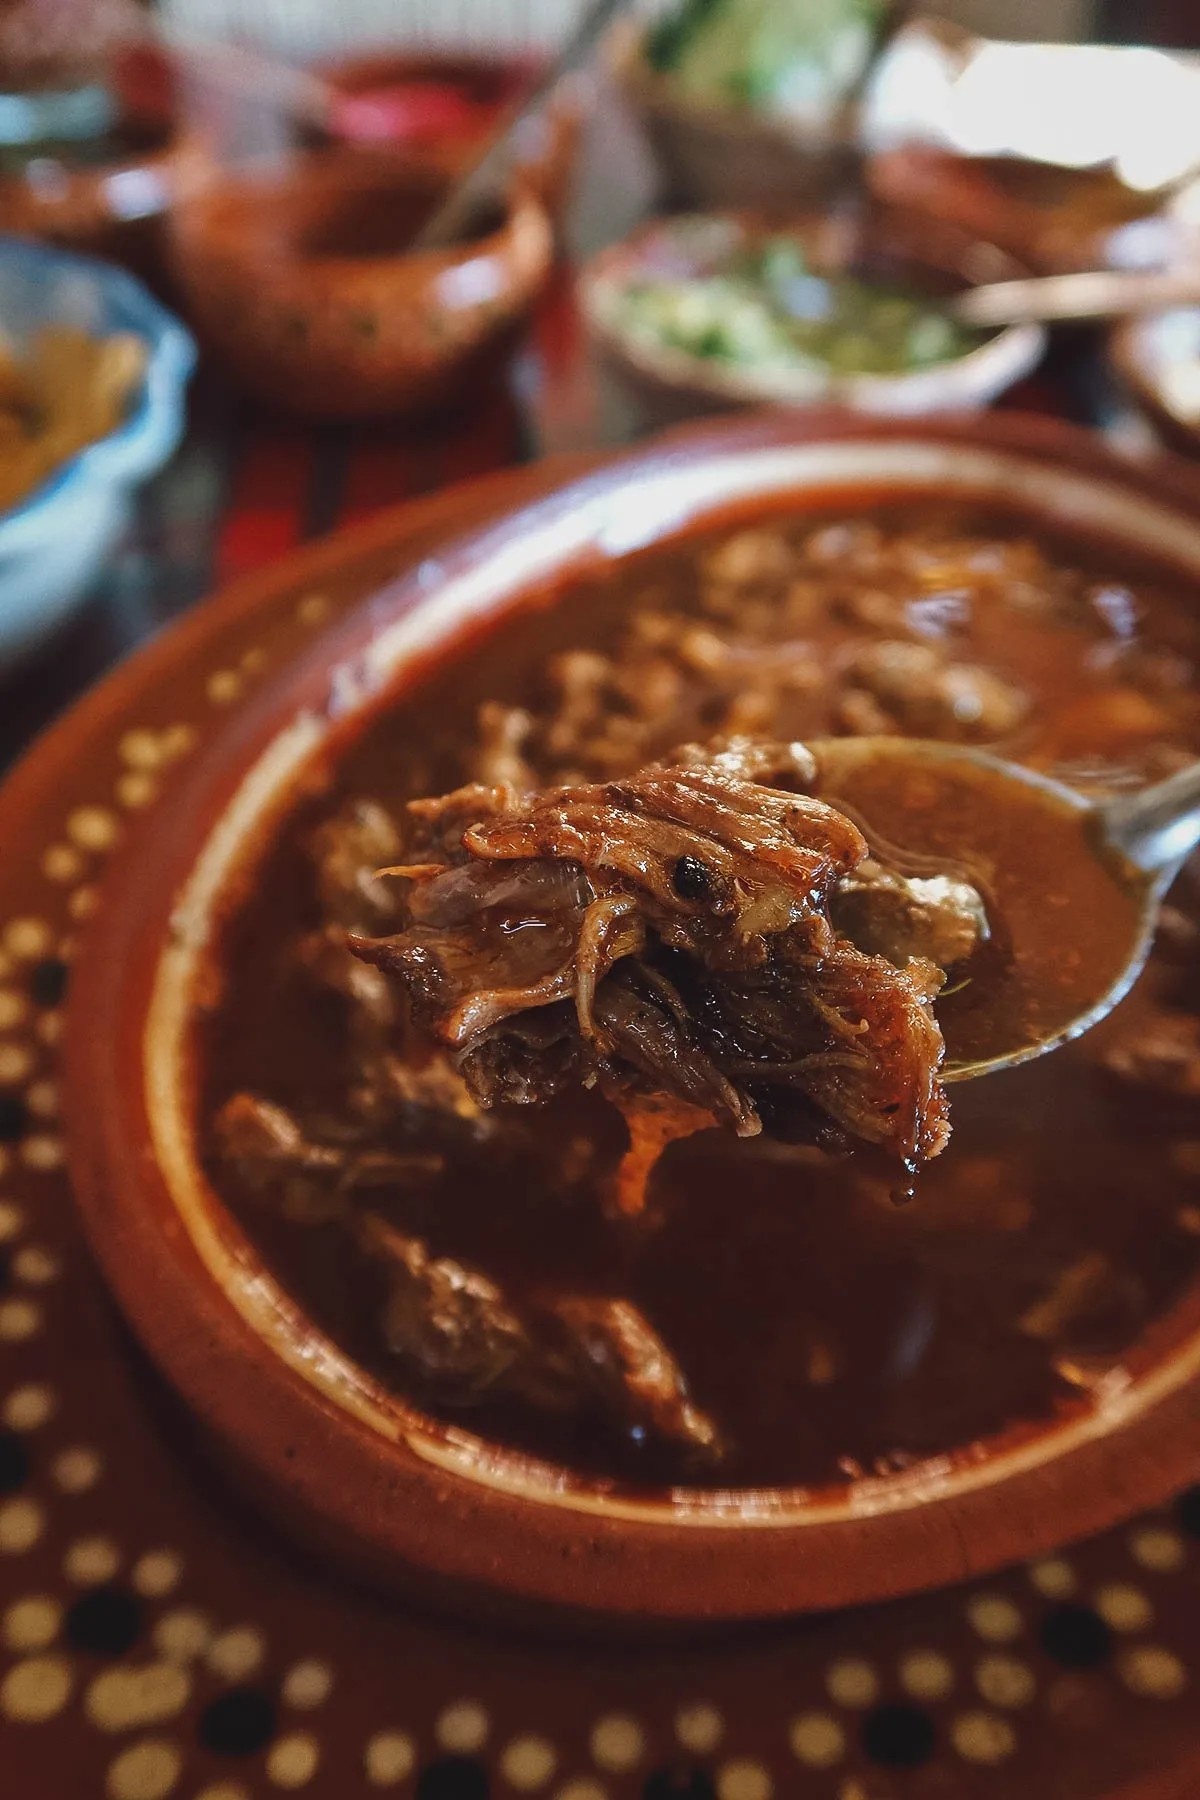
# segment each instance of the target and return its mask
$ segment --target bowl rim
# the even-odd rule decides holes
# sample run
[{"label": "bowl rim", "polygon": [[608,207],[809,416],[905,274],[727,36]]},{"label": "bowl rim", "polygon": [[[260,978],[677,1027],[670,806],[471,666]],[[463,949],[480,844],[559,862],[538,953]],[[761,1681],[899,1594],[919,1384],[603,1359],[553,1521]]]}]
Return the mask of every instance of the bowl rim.
[{"label": "bowl rim", "polygon": [[878,147],[867,156],[864,172],[867,189],[877,200],[938,218],[946,218],[983,237],[991,236],[1003,247],[1042,273],[1121,266],[1125,233],[1142,222],[1166,215],[1170,191],[1158,190],[1158,204],[1127,218],[1072,226],[1069,206],[1039,204],[1007,193],[987,173],[988,166],[1009,161],[1066,175],[1087,175],[1090,170],[1018,156],[1011,159],[1000,153],[974,153],[948,145],[910,140]]},{"label": "bowl rim", "polygon": [[[653,471],[664,480],[701,466],[723,483],[731,456],[762,456],[786,446],[824,453],[845,440],[941,446],[965,466],[969,446],[994,466],[1026,463],[1025,511],[1049,510],[1047,474],[1055,468],[1078,504],[1079,476],[1107,508],[1116,489],[1159,516],[1174,516],[1200,578],[1200,527],[1193,523],[1200,483],[1187,469],[1136,470],[1074,428],[1023,419],[884,421],[830,414],[762,416],[678,434],[617,458],[425,557],[415,571],[348,613],[307,656],[291,663],[194,766],[156,833],[156,860],[138,854],[136,838],[114,868],[74,979],[67,1044],[68,1124],[72,1165],[90,1233],[124,1306],[170,1376],[217,1431],[237,1440],[251,1416],[261,1427],[242,1448],[255,1465],[335,1523],[393,1558],[560,1604],[663,1616],[746,1616],[849,1603],[951,1580],[1092,1530],[1164,1494],[1182,1478],[1200,1440],[1200,1373],[1189,1365],[1172,1386],[1136,1407],[1114,1394],[1063,1447],[1073,1428],[1038,1422],[1033,1457],[1004,1474],[1004,1451],[979,1480],[925,1465],[905,1476],[861,1484],[852,1504],[799,1518],[728,1495],[723,1519],[686,1500],[651,1519],[602,1501],[582,1513],[553,1492],[518,1493],[448,1463],[428,1460],[374,1431],[284,1365],[237,1309],[178,1219],[178,1198],[154,1158],[154,1069],[129,1079],[161,1045],[149,1030],[167,927],[187,930],[185,887],[263,751],[287,738],[282,722],[326,720],[332,745],[351,707],[384,703],[383,666],[407,624],[483,551],[513,556],[530,530],[549,530],[580,506],[609,507]],[[293,794],[275,769],[271,817],[285,816]],[[1200,1362],[1200,1293],[1186,1341]],[[324,1474],[334,1442],[340,1458],[334,1480]],[[634,547],[613,518],[618,552]],[[811,483],[817,494],[839,486],[828,478]],[[895,487],[877,477],[858,489]],[[687,519],[667,518],[667,538]],[[292,741],[307,758],[312,738]]]},{"label": "bowl rim", "polygon": [[[355,145],[336,143],[331,148],[296,151],[282,157],[274,153],[240,162],[196,187],[174,207],[171,227],[174,265],[192,294],[205,286],[191,265],[196,250],[222,237],[219,220],[214,234],[213,217],[223,205],[256,203],[273,192],[291,194],[324,190],[325,198],[336,205],[348,189],[445,188],[446,171],[432,155],[379,153]],[[500,258],[535,235],[542,246],[538,260],[549,265],[552,255],[552,232],[548,212],[526,173],[519,166],[496,196],[497,221],[479,235],[432,248],[350,256],[304,250],[302,233],[291,232],[248,255],[239,246],[227,261],[274,277],[305,277],[332,286],[406,274],[413,287],[435,285],[450,271],[467,264]]]},{"label": "bowl rim", "polygon": [[824,119],[807,120],[759,111],[750,106],[696,94],[680,86],[669,73],[655,68],[646,54],[650,23],[626,18],[614,23],[605,42],[606,66],[632,103],[647,114],[725,142],[757,140],[765,147],[772,145],[793,155],[840,156],[860,151],[859,123],[862,111],[862,101],[833,101]]},{"label": "bowl rim", "polygon": [[[869,412],[943,410],[950,401],[966,406],[972,399],[989,398],[1031,373],[1044,353],[1049,336],[1044,325],[1034,322],[1003,327],[969,350],[925,367],[897,373],[841,373],[814,367],[811,374],[757,376],[669,346],[657,347],[640,341],[611,317],[611,298],[632,279],[646,251],[689,219],[721,219],[747,228],[773,228],[766,215],[715,207],[656,217],[641,224],[624,239],[597,252],[578,274],[577,292],[586,327],[601,349],[642,377],[678,394],[691,393],[738,405],[843,405]],[[1006,251],[964,231],[964,245],[994,251],[1017,270],[1019,263]],[[793,230],[818,229],[825,220],[810,210],[791,221]],[[919,223],[902,209],[878,208],[883,219],[907,220],[919,231]],[[781,221],[778,230],[787,231],[789,221]]]},{"label": "bowl rim", "polygon": [[17,505],[0,515],[0,553],[17,548],[22,539],[39,535],[49,513],[71,490],[81,488],[96,475],[108,482],[132,480],[151,469],[157,459],[170,450],[179,418],[182,393],[196,364],[196,346],[188,330],[129,272],[96,259],[12,236],[0,236],[0,260],[46,274],[73,270],[103,292],[125,316],[116,330],[133,332],[147,344],[148,358],[135,401],[123,421],[111,432],[68,457]]},{"label": "bowl rim", "polygon": [[1137,314],[1119,322],[1110,329],[1107,341],[1108,356],[1120,382],[1129,392],[1136,406],[1159,430],[1171,447],[1195,454],[1200,448],[1200,412],[1190,421],[1170,404],[1162,386],[1161,375],[1165,360],[1156,350],[1156,335],[1167,318],[1176,314],[1189,314],[1200,318],[1200,304],[1184,304]]}]

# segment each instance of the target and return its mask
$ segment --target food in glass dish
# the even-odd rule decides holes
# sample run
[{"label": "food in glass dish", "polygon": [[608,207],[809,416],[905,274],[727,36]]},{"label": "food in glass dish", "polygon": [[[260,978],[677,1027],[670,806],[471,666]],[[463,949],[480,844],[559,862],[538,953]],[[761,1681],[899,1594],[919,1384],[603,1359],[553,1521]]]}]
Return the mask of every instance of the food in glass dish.
[{"label": "food in glass dish", "polygon": [[[692,273],[647,272],[629,281],[615,298],[609,324],[651,349],[670,349],[754,374],[784,374],[818,368],[841,374],[899,375],[957,359],[983,343],[990,334],[960,326],[932,299],[897,286],[866,281],[848,273],[821,273],[796,237],[782,231],[762,235],[731,233],[727,253]],[[694,231],[704,231],[705,221],[697,215]]]},{"label": "food in glass dish", "polygon": [[[196,1055],[206,1174],[308,1316],[374,1375],[442,1422],[604,1483],[729,1489],[853,1483],[1100,1404],[1126,1380],[1123,1357],[1180,1295],[1199,1268],[1200,897],[1186,871],[1165,907],[1154,956],[1128,997],[1097,1029],[1042,1061],[955,1090],[952,1137],[927,1162],[910,1205],[895,1205],[896,1176],[831,1113],[800,1131],[701,1129],[670,1143],[652,1164],[640,1213],[611,1204],[631,1138],[603,1068],[521,1105],[488,1084],[515,1063],[468,1065],[410,1014],[414,913],[428,906],[442,975],[485,885],[505,982],[511,945],[566,927],[560,948],[578,951],[589,907],[616,899],[642,936],[594,988],[676,965],[664,940],[681,919],[688,978],[713,983],[698,937],[718,960],[737,919],[712,912],[706,878],[664,855],[616,878],[583,833],[567,855],[582,804],[622,807],[604,822],[623,852],[711,782],[725,822],[737,798],[757,821],[786,806],[841,847],[843,889],[887,887],[855,854],[858,829],[876,852],[889,837],[947,867],[954,819],[910,794],[903,818],[832,819],[804,804],[804,741],[891,733],[986,745],[1100,796],[1166,775],[1200,750],[1199,625],[1176,576],[1008,517],[930,500],[757,518],[604,565],[468,636],[426,669],[300,801],[214,943]],[[1044,954],[1066,970],[1086,957],[1082,926],[1047,845],[1026,844],[1022,886],[1035,892]],[[1003,930],[955,966],[931,1006],[942,1032],[979,1017],[989,957],[1014,974]],[[580,963],[569,992],[493,1016],[503,1039],[562,1008],[559,1046],[579,1056]],[[684,1021],[651,977],[649,999],[668,1035]],[[433,1017],[458,999],[430,964]],[[867,926],[840,913],[829,888],[832,928],[853,939]],[[733,1090],[758,1104],[745,1073],[714,1060]],[[716,867],[725,838],[709,829],[698,862]],[[465,810],[415,802],[474,788]],[[997,882],[1014,855],[999,835]],[[492,813],[479,796],[508,790]]]},{"label": "food in glass dish", "polygon": [[76,453],[109,435],[120,422],[145,370],[147,354],[143,340],[131,332],[98,339],[75,327],[57,324],[38,330],[23,356],[0,342],[0,513],[14,507]]}]

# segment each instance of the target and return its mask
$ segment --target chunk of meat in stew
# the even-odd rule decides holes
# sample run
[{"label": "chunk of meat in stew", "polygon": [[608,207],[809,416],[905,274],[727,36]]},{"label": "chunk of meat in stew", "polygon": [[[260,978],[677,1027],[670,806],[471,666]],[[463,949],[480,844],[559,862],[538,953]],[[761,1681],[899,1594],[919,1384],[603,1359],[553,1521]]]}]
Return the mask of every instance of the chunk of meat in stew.
[{"label": "chunk of meat in stew", "polygon": [[693,748],[627,779],[526,793],[478,784],[409,807],[413,830],[407,861],[393,872],[409,878],[404,929],[383,938],[351,937],[353,952],[399,981],[418,1025],[446,1045],[475,1098],[483,1105],[543,1100],[570,1083],[599,1084],[620,1105],[630,1124],[631,1151],[619,1180],[622,1208],[637,1211],[654,1156],[670,1139],[716,1122],[746,1137],[761,1132],[764,1112],[788,1118],[794,1136],[866,1140],[914,1167],[941,1151],[950,1130],[939,1072],[944,1046],[930,1006],[942,971],[921,957],[900,968],[837,934],[828,907],[838,882],[865,861],[868,846],[856,826],[829,806],[805,794],[764,785],[764,779],[811,779],[813,765],[803,747],[731,743],[709,755]]},{"label": "chunk of meat in stew", "polygon": [[562,1412],[598,1407],[611,1425],[636,1442],[684,1452],[687,1460],[718,1461],[723,1449],[713,1422],[691,1402],[680,1366],[638,1307],[622,1299],[567,1294],[539,1297],[519,1312],[490,1277],[455,1260],[431,1256],[427,1244],[367,1212],[357,1224],[362,1246],[386,1268],[390,1290],[381,1323],[390,1350],[407,1364],[414,1379],[438,1402],[458,1406],[475,1404],[500,1391],[545,1411]]},{"label": "chunk of meat in stew", "polygon": [[289,1110],[246,1092],[229,1100],[215,1122],[220,1155],[258,1199],[295,1225],[339,1225],[384,1272],[387,1288],[379,1319],[383,1341],[429,1403],[461,1410],[504,1396],[547,1413],[598,1413],[608,1426],[638,1445],[682,1453],[685,1461],[718,1461],[722,1440],[711,1420],[692,1403],[678,1362],[638,1306],[619,1298],[551,1292],[527,1296],[519,1308],[484,1271],[452,1257],[433,1255],[425,1239],[399,1229],[370,1208],[441,1173],[442,1159],[435,1155],[398,1155],[313,1139]]},{"label": "chunk of meat in stew", "polygon": [[667,1444],[690,1447],[696,1457],[715,1462],[723,1452],[720,1438],[714,1423],[691,1402],[683,1375],[676,1361],[636,1305],[624,1299],[568,1296],[556,1302],[553,1310],[570,1337],[576,1362],[630,1435],[638,1438],[649,1435]]},{"label": "chunk of meat in stew", "polygon": [[317,1223],[345,1216],[350,1196],[373,1187],[424,1182],[442,1173],[443,1158],[435,1152],[396,1153],[353,1141],[344,1131],[340,1141],[317,1141],[287,1108],[244,1091],[230,1098],[213,1123],[217,1145],[225,1162],[235,1166],[248,1191],[275,1199],[284,1216],[298,1223]]}]

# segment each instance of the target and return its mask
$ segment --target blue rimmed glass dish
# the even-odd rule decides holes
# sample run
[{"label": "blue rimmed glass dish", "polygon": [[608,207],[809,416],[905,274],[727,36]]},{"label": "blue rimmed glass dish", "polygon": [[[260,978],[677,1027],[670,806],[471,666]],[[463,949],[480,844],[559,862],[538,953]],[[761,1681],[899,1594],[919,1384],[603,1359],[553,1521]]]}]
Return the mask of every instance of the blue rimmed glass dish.
[{"label": "blue rimmed glass dish", "polygon": [[195,346],[187,330],[128,273],[112,265],[13,237],[0,237],[0,331],[17,349],[43,325],[72,325],[99,337],[133,332],[147,345],[146,367],[123,420],[113,432],[70,457],[14,508],[0,515],[0,675],[8,672],[41,642],[86,598],[126,526],[137,488],[165,464],[183,435],[185,390],[195,362]]}]

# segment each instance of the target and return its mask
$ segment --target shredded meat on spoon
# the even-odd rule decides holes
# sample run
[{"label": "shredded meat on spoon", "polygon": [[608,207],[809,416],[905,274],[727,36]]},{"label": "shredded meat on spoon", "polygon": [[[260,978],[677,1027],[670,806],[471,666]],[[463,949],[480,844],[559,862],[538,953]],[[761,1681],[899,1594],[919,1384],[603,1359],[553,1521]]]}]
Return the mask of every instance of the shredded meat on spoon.
[{"label": "shredded meat on spoon", "polygon": [[750,1137],[764,1128],[827,1142],[858,1140],[881,1147],[912,1169],[942,1150],[950,1130],[939,1072],[944,1046],[930,1006],[943,972],[921,956],[901,968],[840,936],[828,914],[839,883],[867,859],[868,847],[858,828],[833,808],[793,788],[813,779],[814,764],[804,747],[733,742],[715,751],[690,748],[627,779],[526,793],[481,783],[410,805],[409,860],[389,873],[408,878],[404,929],[383,938],[351,937],[353,953],[400,983],[417,1026],[443,1044],[480,1105],[542,1101],[571,1082],[602,1086],[630,1123],[630,1150],[618,1177],[618,1203],[627,1212],[641,1209],[652,1164],[671,1139],[717,1123]]}]

